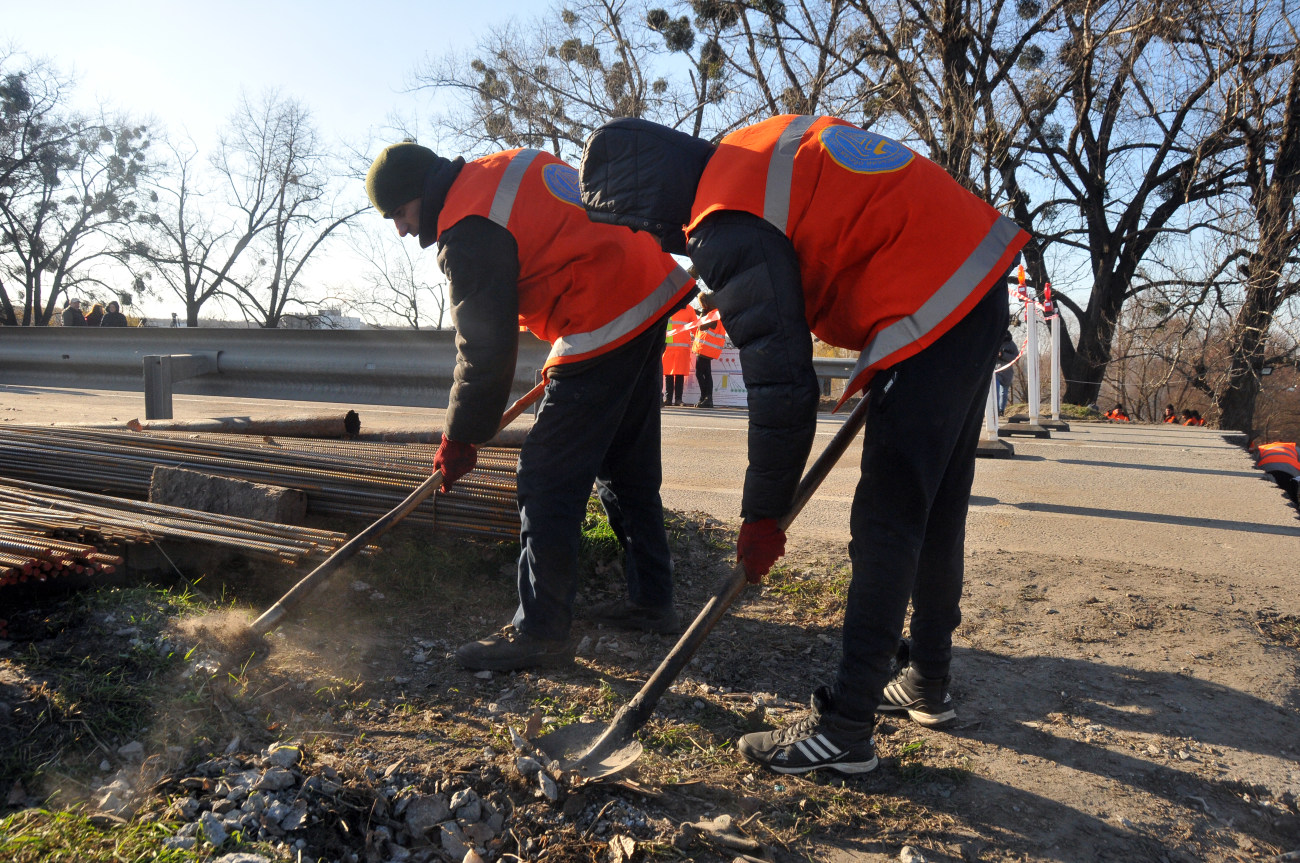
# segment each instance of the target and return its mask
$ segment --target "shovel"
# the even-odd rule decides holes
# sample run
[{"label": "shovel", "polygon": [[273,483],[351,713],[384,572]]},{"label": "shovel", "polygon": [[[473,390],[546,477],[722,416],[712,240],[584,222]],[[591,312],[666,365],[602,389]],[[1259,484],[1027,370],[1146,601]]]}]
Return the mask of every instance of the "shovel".
[{"label": "shovel", "polygon": [[[732,572],[718,583],[713,594],[692,623],[641,689],[602,732],[602,724],[597,722],[571,724],[533,740],[533,744],[567,773],[576,773],[579,779],[588,780],[610,776],[628,767],[639,757],[643,746],[632,736],[649,719],[662,695],[692,658],[705,638],[724,615],[747,584],[744,566],[738,562]],[[790,509],[778,522],[782,530],[787,529],[839,459],[866,421],[868,398],[864,395],[800,482]]]},{"label": "shovel", "polygon": [[[269,654],[270,646],[263,636],[278,625],[290,611],[311,593],[327,581],[341,565],[404,518],[438,489],[442,482],[442,472],[436,470],[400,503],[337,549],[331,555],[297,583],[276,602],[247,627],[229,653],[230,658],[223,665],[223,671],[246,664],[256,659],[260,663]],[[498,431],[504,429],[543,394],[545,386],[545,379],[509,407],[504,413]]]}]

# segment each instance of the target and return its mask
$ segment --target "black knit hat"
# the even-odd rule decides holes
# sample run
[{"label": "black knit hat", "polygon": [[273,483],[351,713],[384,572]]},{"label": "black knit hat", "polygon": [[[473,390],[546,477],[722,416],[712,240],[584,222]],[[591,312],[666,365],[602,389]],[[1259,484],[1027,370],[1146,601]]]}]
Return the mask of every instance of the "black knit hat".
[{"label": "black knit hat", "polygon": [[391,218],[396,210],[405,204],[423,195],[428,169],[444,161],[431,150],[408,140],[386,147],[374,161],[367,174],[366,189],[369,199],[385,218]]}]

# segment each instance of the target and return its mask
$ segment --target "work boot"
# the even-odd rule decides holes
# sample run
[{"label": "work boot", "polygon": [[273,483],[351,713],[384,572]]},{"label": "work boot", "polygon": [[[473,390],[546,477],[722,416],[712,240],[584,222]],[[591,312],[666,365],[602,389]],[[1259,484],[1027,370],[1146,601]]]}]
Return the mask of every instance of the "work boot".
[{"label": "work boot", "polygon": [[696,408],[713,408],[714,406],[712,399],[702,399],[697,403]]},{"label": "work boot", "polygon": [[563,667],[573,663],[575,649],[570,639],[552,640],[540,639],[518,630],[512,625],[507,625],[493,635],[461,645],[455,655],[458,662],[469,670],[511,671],[536,667]]},{"label": "work boot", "polygon": [[901,668],[884,688],[881,702],[876,709],[880,712],[906,712],[912,720],[926,726],[937,726],[955,719],[955,711],[952,698],[948,688],[950,677],[926,678],[909,665]]},{"label": "work boot", "polygon": [[593,605],[588,610],[586,616],[591,621],[625,630],[638,630],[666,634],[675,634],[680,632],[680,621],[677,613],[671,605],[661,608],[636,605],[625,599],[619,599]]},{"label": "work boot", "polygon": [[791,725],[771,731],[746,734],[737,742],[738,751],[747,758],[777,773],[799,774],[822,768],[829,768],[845,774],[859,774],[873,771],[878,764],[873,737],[874,721],[859,721],[850,719],[834,712],[829,689],[820,686],[812,695],[810,711]]}]

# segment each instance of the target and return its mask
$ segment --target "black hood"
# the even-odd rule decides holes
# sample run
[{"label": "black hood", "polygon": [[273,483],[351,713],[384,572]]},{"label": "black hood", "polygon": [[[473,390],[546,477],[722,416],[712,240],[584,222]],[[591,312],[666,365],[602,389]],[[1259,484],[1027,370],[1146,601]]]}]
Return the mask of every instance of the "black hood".
[{"label": "black hood", "polygon": [[684,252],[683,226],[689,221],[698,183],[715,146],[709,142],[652,122],[624,117],[601,126],[586,141],[580,168],[579,185],[582,202],[592,221],[615,224],[646,231],[658,237],[666,251]]}]

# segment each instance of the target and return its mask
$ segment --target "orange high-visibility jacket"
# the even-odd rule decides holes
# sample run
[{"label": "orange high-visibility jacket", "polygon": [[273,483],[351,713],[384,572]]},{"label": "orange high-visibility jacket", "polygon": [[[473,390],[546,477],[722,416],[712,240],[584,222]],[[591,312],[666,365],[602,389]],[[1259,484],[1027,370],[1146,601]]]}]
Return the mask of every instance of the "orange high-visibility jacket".
[{"label": "orange high-visibility jacket", "polygon": [[711,213],[722,210],[744,211],[761,217],[788,235],[799,260],[807,319],[813,334],[829,344],[862,351],[844,398],[865,387],[875,371],[893,365],[932,344],[966,314],[1002,278],[1029,237],[1016,224],[967,191],[938,166],[899,143],[836,118],[781,115],[725,136],[708,162],[697,189],[687,236]]},{"label": "orange high-visibility jacket", "polygon": [[663,356],[663,374],[668,375],[687,375],[690,371],[690,347],[694,330],[682,328],[697,322],[698,316],[692,307],[687,306],[673,313],[666,327],[665,349]]},{"label": "orange high-visibility jacket", "polygon": [[1106,417],[1115,421],[1123,421],[1125,422],[1130,421],[1130,417],[1117,409],[1113,409],[1105,414]]},{"label": "orange high-visibility jacket", "polygon": [[1300,459],[1297,455],[1297,445],[1293,442],[1277,442],[1259,445],[1256,466],[1262,470],[1286,474],[1292,477],[1300,478]]},{"label": "orange high-visibility jacket", "polygon": [[707,358],[711,360],[719,358],[725,345],[726,335],[725,329],[720,321],[715,324],[713,329],[705,330],[702,326],[697,332],[692,350],[699,356]]},{"label": "orange high-visibility jacket", "polygon": [[647,235],[589,221],[578,197],[576,170],[546,152],[519,148],[467,162],[449,190],[438,218],[438,235],[468,216],[482,216],[506,228],[517,242],[519,263],[519,323],[553,346],[544,368],[597,356],[627,342],[652,325],[689,291],[694,280]]}]

